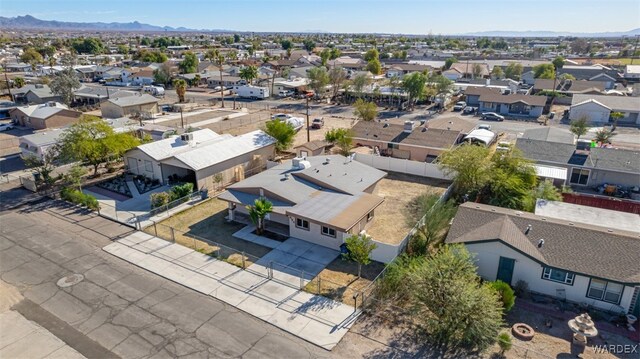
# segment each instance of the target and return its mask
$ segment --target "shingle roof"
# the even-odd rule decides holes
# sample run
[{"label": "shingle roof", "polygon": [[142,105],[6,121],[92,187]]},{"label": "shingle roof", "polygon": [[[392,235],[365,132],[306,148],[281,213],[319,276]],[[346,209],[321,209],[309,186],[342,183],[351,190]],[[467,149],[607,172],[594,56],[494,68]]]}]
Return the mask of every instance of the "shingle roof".
[{"label": "shingle roof", "polygon": [[455,144],[460,134],[459,130],[434,129],[422,127],[417,127],[413,129],[411,133],[404,132],[404,126],[401,125],[375,122],[360,121],[352,128],[354,140],[363,139],[374,141],[389,142],[408,145],[438,148],[448,148]]},{"label": "shingle roof", "polygon": [[541,128],[537,128],[529,129],[525,130],[523,136],[520,138],[527,139],[545,141],[569,144],[573,144],[575,140],[575,135],[567,130],[558,128],[550,127],[543,127]]},{"label": "shingle roof", "polygon": [[[605,82],[599,81],[570,80],[557,80],[555,83],[555,90],[559,92],[576,93],[593,91],[600,92],[605,92]],[[537,90],[553,90],[554,84],[554,79],[536,79],[533,88]]]},{"label": "shingle roof", "polygon": [[535,96],[531,95],[511,94],[506,95],[496,94],[482,94],[479,99],[480,102],[488,102],[508,104],[512,104],[518,102],[522,102],[527,104],[531,106],[545,106],[547,100],[546,96]]},{"label": "shingle roof", "polygon": [[160,100],[148,94],[136,94],[135,96],[115,97],[111,97],[108,101],[120,107],[125,107],[146,104],[152,103],[156,103]]},{"label": "shingle roof", "polygon": [[572,99],[572,106],[589,100],[594,100],[610,108],[614,111],[633,112],[640,112],[640,97],[618,96],[597,95],[593,95],[575,94]]},{"label": "shingle roof", "polygon": [[[498,240],[510,246],[544,265],[590,276],[632,284],[640,284],[640,262],[637,257],[640,252],[640,237],[634,233],[582,224],[574,224],[561,220],[553,219],[503,208],[474,203],[464,203],[459,208],[446,240],[447,243],[466,243]],[[538,247],[539,239],[544,239],[544,246]],[[528,234],[524,234],[528,224],[532,226]]]},{"label": "shingle roof", "polygon": [[328,146],[330,144],[326,141],[322,140],[314,140],[295,147],[296,148],[303,148],[308,149],[312,151]]},{"label": "shingle roof", "polygon": [[404,128],[402,125],[374,122],[376,121],[359,121],[353,126],[352,130],[354,139],[366,139],[374,141],[392,142],[396,139],[403,133]]},{"label": "shingle roof", "polygon": [[468,133],[476,127],[475,123],[467,119],[458,117],[439,117],[437,118],[428,120],[425,126],[431,129],[442,129],[455,131],[459,131],[463,133]]},{"label": "shingle roof", "polygon": [[494,94],[498,95],[502,93],[501,92],[498,88],[485,87],[473,86],[469,86],[464,90],[464,94],[468,96],[479,96],[487,94],[488,95]]}]

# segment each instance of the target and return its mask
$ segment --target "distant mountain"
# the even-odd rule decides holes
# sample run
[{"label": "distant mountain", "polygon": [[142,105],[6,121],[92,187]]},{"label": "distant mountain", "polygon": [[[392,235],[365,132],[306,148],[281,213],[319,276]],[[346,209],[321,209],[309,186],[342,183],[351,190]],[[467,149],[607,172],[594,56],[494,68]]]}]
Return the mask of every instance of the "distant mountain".
[{"label": "distant mountain", "polygon": [[558,37],[562,36],[569,37],[617,37],[628,36],[632,37],[640,34],[640,27],[626,32],[606,32],[594,33],[572,32],[537,31],[492,31],[476,32],[461,34],[464,36],[474,36],[497,37]]},{"label": "distant mountain", "polygon": [[9,18],[0,16],[0,28],[5,29],[22,29],[45,30],[80,30],[103,31],[149,31],[153,32],[168,31],[188,32],[195,31],[211,31],[222,32],[226,30],[201,30],[182,27],[175,28],[167,26],[158,26],[141,23],[137,21],[126,23],[119,23],[115,22],[109,23],[97,22],[91,23],[71,22],[67,22],[43,20],[38,19],[30,15]]}]

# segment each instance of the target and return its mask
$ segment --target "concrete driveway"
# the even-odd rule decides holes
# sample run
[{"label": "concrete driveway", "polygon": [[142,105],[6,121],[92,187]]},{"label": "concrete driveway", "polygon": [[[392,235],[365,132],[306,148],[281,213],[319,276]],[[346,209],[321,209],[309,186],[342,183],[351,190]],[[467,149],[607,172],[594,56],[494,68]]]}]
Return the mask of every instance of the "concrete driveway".
[{"label": "concrete driveway", "polygon": [[330,263],[340,254],[340,252],[296,238],[289,238],[270,252],[251,265],[249,269],[262,273],[271,268],[273,269],[273,279],[280,281],[297,288],[305,285],[315,277]]}]

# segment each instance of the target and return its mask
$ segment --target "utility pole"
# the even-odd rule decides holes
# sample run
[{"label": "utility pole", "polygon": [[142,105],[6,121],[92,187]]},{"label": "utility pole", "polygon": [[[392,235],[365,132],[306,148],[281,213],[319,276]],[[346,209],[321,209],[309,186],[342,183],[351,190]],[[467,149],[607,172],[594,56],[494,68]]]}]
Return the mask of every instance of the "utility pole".
[{"label": "utility pole", "polygon": [[183,108],[181,105],[180,109],[180,113],[181,125],[182,129],[184,129],[184,125],[183,112]]},{"label": "utility pole", "polygon": [[[638,44],[638,40],[640,37],[640,35],[635,35],[636,37],[636,39],[633,53],[631,54],[631,58],[630,65],[633,65],[634,57],[635,54],[637,50]],[[6,77],[6,73],[5,71],[5,75]]]},{"label": "utility pole", "polygon": [[306,99],[306,116],[307,134],[307,142],[310,142],[310,131],[309,112],[309,98],[310,98],[309,94],[307,94]]},{"label": "utility pole", "polygon": [[12,102],[14,101],[11,91],[11,86],[8,79],[7,74],[7,67],[5,62],[4,64],[4,74],[7,87],[8,93]]}]

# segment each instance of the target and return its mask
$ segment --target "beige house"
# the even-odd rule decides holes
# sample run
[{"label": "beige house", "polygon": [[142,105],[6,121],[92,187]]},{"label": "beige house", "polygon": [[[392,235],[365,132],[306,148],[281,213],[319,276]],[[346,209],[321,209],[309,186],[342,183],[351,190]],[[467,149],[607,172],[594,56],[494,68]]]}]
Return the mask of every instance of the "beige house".
[{"label": "beige house", "polygon": [[19,125],[31,128],[37,130],[62,127],[75,123],[79,119],[82,114],[81,112],[68,109],[65,105],[55,102],[49,102],[44,104],[18,107],[10,111],[10,116],[13,122]]},{"label": "beige house", "polygon": [[141,145],[125,153],[124,157],[128,170],[132,173],[145,176],[152,179],[158,179],[161,183],[168,184],[180,181],[194,183],[199,190],[217,190],[222,185],[242,180],[246,176],[262,171],[266,166],[266,161],[274,158],[275,140],[264,132],[259,130],[235,137],[229,134],[221,135],[207,129],[197,131],[167,138],[159,141]]},{"label": "beige house", "polygon": [[101,113],[104,118],[117,118],[137,114],[148,117],[159,112],[158,107],[158,99],[148,94],[142,94],[136,93],[135,95],[123,97],[113,97],[101,104]]}]

